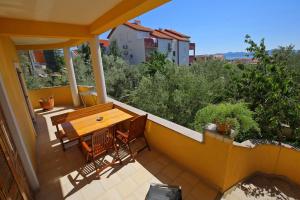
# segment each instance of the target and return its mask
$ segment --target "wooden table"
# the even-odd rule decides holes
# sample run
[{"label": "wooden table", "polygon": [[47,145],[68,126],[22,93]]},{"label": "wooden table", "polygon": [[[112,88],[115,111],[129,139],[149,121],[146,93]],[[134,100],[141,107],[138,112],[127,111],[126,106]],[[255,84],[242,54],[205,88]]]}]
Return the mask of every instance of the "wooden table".
[{"label": "wooden table", "polygon": [[[62,126],[63,129],[67,135],[72,137],[72,135],[74,135],[78,137],[82,137],[91,133],[97,130],[110,127],[127,120],[132,118],[133,116],[125,112],[115,108],[107,111],[88,116],[84,117],[68,122],[63,123]],[[95,120],[99,117],[103,117],[104,118],[100,121]]]}]

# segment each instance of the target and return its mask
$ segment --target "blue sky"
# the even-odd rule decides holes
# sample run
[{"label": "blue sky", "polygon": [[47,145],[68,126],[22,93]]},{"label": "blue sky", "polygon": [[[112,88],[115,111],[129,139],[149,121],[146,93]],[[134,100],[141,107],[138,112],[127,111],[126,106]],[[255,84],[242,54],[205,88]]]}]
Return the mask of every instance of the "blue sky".
[{"label": "blue sky", "polygon": [[[196,54],[202,54],[223,53],[231,51],[244,51],[246,47],[244,43],[244,35],[249,34],[256,42],[264,37],[268,49],[272,49],[278,47],[279,45],[284,46],[291,44],[295,44],[295,49],[300,49],[300,0],[174,0],[136,18],[142,21],[142,25],[154,28],[167,28],[175,30],[191,36],[191,41],[196,43]],[[104,34],[100,37],[104,37],[108,34]]]}]

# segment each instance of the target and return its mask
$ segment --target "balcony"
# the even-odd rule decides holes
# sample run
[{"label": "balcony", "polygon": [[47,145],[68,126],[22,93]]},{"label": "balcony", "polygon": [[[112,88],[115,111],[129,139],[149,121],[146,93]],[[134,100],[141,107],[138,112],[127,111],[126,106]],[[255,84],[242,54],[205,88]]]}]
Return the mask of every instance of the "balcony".
[{"label": "balcony", "polygon": [[[99,180],[95,175],[93,166],[84,162],[84,157],[76,144],[72,145],[64,152],[54,134],[55,128],[51,124],[49,117],[73,110],[70,87],[61,87],[33,90],[29,91],[29,96],[37,114],[38,174],[41,186],[40,190],[36,195],[37,199],[53,198],[60,199],[144,199],[145,195],[149,188],[150,183],[164,183],[174,185],[182,185],[183,199],[196,199],[200,196],[204,199],[218,199],[224,194],[223,199],[232,199],[234,195],[244,199],[258,195],[263,195],[275,198],[281,196],[299,198],[299,187],[290,181],[299,183],[300,175],[296,172],[300,163],[300,152],[290,147],[267,144],[254,145],[249,142],[240,144],[216,134],[211,130],[201,134],[150,114],[148,120],[146,128],[146,136],[151,147],[152,151],[145,150],[139,153],[135,161],[130,160],[126,152],[122,150],[123,164],[107,170],[102,173]],[[36,103],[41,96],[47,95],[50,90],[56,98],[56,108],[48,112],[41,112]],[[142,111],[108,98],[117,106],[129,113],[144,114]],[[86,100],[87,105],[93,104],[93,98],[89,96]],[[258,176],[260,180],[255,179],[256,172],[265,173]],[[79,86],[79,92],[90,88]],[[135,146],[141,145],[141,141],[136,141]],[[278,175],[288,178],[281,179]],[[263,184],[268,182],[268,186]]]},{"label": "balcony", "polygon": [[157,39],[153,38],[144,38],[144,44],[146,49],[154,49],[158,47],[158,44]]}]

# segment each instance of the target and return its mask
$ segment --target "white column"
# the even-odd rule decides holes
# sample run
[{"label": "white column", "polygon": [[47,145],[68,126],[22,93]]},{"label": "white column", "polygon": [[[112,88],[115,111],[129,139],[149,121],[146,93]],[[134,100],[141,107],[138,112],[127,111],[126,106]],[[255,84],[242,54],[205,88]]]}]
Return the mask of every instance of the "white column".
[{"label": "white column", "polygon": [[76,107],[80,105],[80,101],[78,91],[75,74],[73,64],[72,58],[70,53],[70,49],[67,47],[66,47],[63,49],[64,53],[64,57],[67,70],[68,78],[71,90],[72,97],[73,103],[74,106]]},{"label": "white column", "polygon": [[106,101],[106,87],[104,75],[102,59],[101,52],[101,48],[100,48],[98,36],[95,36],[95,37],[89,40],[89,45],[90,47],[92,64],[96,87],[97,97],[97,102],[98,104],[105,103]]}]

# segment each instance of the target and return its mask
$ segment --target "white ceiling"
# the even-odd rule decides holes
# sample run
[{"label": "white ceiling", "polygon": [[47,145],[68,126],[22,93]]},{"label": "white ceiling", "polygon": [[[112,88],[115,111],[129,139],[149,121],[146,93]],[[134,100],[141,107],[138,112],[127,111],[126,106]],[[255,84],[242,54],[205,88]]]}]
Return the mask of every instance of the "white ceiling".
[{"label": "white ceiling", "polygon": [[48,44],[52,44],[57,43],[64,42],[68,41],[68,39],[52,38],[39,38],[33,37],[35,38],[27,37],[11,37],[11,38],[16,45],[33,45]]},{"label": "white ceiling", "polygon": [[74,24],[86,25],[90,24],[106,12],[122,1],[123,0],[0,0],[0,17],[22,19],[41,21],[45,21],[54,22]]}]

